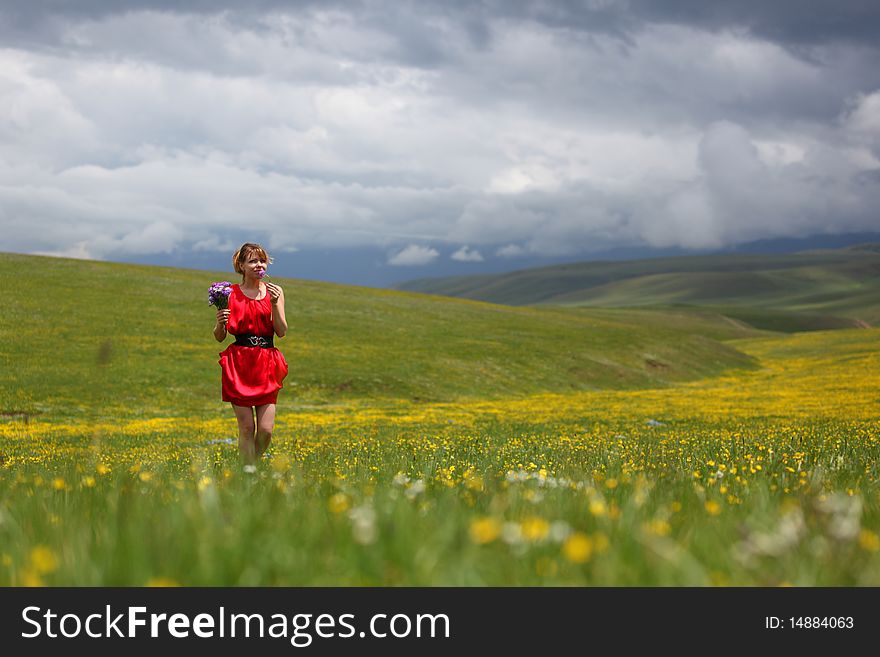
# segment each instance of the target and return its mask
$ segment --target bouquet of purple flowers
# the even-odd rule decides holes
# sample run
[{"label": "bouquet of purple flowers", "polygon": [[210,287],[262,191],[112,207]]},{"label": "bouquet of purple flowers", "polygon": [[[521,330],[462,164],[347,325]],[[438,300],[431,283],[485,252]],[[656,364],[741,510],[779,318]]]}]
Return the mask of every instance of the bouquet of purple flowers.
[{"label": "bouquet of purple flowers", "polygon": [[222,310],[226,308],[228,304],[228,298],[232,291],[232,283],[227,281],[223,281],[221,282],[213,282],[209,288],[208,297],[209,305],[213,305]]}]

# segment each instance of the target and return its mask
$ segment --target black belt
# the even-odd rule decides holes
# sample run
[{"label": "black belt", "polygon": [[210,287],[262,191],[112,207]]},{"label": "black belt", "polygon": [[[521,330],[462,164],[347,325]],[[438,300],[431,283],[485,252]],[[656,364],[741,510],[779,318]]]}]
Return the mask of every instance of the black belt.
[{"label": "black belt", "polygon": [[262,336],[251,334],[242,334],[235,337],[235,344],[239,346],[251,347],[272,348],[274,347],[273,338],[275,336]]}]

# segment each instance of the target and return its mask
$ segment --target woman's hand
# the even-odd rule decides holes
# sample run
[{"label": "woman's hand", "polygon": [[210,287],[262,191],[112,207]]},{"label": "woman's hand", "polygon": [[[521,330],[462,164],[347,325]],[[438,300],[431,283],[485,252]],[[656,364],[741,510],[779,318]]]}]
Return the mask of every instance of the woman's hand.
[{"label": "woman's hand", "polygon": [[272,283],[266,282],[265,284],[273,305],[278,305],[283,299],[283,289],[279,285]]}]

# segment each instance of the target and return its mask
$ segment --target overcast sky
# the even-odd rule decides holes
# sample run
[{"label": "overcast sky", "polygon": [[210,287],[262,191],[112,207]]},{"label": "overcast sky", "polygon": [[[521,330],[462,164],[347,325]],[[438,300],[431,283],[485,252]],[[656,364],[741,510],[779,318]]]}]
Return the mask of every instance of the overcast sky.
[{"label": "overcast sky", "polygon": [[224,262],[242,240],[262,241],[279,259],[368,248],[381,255],[379,265],[410,279],[442,261],[454,272],[492,263],[512,269],[526,258],[588,259],[591,253],[636,247],[718,249],[758,239],[880,231],[880,1],[854,0],[803,3],[799,0],[645,0],[396,2],[107,0],[0,2],[0,250],[114,260],[214,256]]}]

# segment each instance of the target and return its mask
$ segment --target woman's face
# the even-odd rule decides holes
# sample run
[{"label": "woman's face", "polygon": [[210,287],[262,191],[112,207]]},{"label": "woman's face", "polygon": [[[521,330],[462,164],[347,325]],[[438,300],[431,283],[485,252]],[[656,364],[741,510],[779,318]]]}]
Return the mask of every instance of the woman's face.
[{"label": "woman's face", "polygon": [[261,277],[261,273],[266,271],[268,264],[266,260],[256,253],[252,253],[246,258],[243,268],[246,278],[249,278],[259,280]]}]

